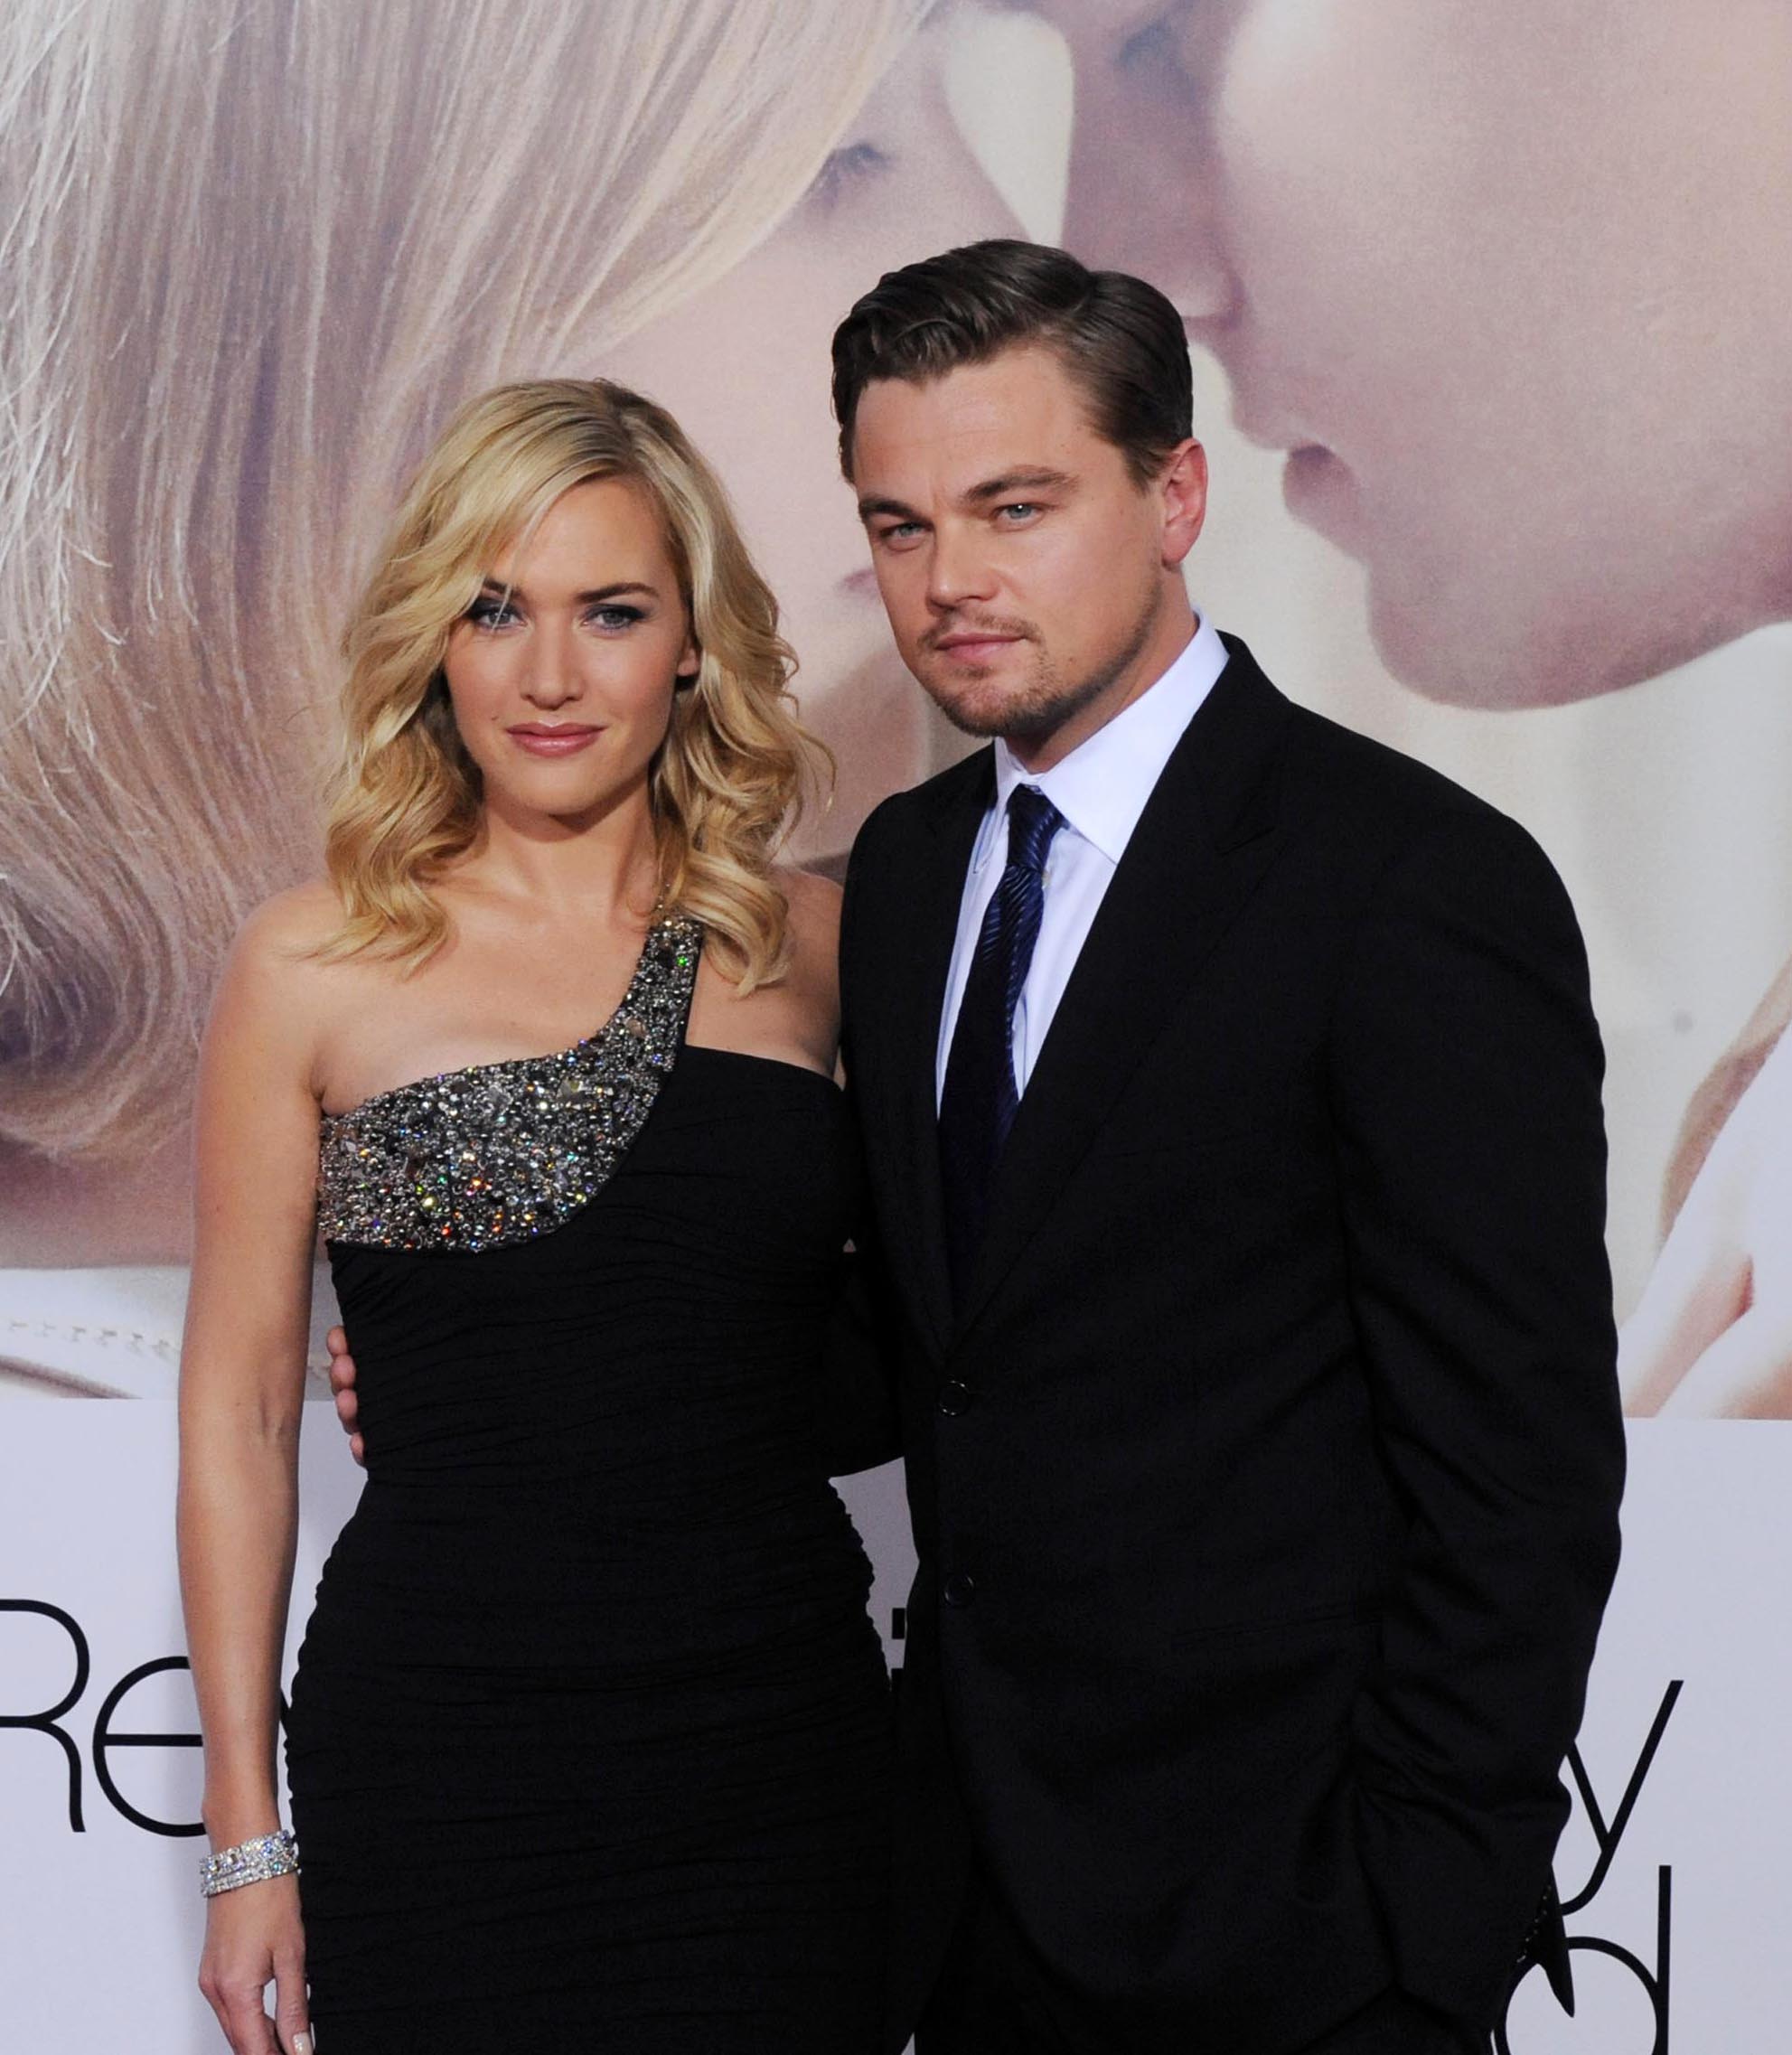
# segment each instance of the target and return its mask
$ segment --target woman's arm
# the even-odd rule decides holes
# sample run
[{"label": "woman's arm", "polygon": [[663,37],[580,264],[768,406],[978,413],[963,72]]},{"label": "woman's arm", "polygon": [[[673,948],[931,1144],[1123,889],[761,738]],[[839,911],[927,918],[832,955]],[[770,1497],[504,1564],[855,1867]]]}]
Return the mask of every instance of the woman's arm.
[{"label": "woman's arm", "polygon": [[[181,1369],[178,1537],[187,1639],[205,1745],[203,1816],[214,1850],[269,1834],[277,1826],[275,1753],[278,1681],[296,1533],[296,1460],[308,1319],[318,1122],[306,987],[316,973],[293,946],[305,938],[292,906],[277,900],[249,922],[226,965],[202,1056],[196,1126],[195,1254]],[[267,2055],[277,2045],[261,2003],[265,1984],[277,1980],[280,2048],[309,2050],[297,1887],[290,1876],[250,1884],[211,1900],[201,1983],[238,2055]]]}]

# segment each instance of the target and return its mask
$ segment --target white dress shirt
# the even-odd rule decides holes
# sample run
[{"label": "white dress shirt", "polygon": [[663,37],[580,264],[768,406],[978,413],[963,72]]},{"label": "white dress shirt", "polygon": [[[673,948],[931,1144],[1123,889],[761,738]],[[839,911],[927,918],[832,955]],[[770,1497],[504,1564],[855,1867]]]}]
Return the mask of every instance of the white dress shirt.
[{"label": "white dress shirt", "polygon": [[1013,1052],[1018,1092],[1024,1094],[1055,1013],[1106,890],[1150,794],[1177,744],[1229,660],[1218,633],[1203,615],[1189,643],[1160,678],[1127,708],[1049,770],[1036,774],[1024,770],[1002,739],[995,743],[996,796],[974,842],[962,900],[936,1052],[936,1099],[943,1093],[947,1060],[978,935],[1008,858],[1007,804],[1013,789],[1022,782],[1036,786],[1065,818],[1046,853],[1041,926],[1013,1021]]}]

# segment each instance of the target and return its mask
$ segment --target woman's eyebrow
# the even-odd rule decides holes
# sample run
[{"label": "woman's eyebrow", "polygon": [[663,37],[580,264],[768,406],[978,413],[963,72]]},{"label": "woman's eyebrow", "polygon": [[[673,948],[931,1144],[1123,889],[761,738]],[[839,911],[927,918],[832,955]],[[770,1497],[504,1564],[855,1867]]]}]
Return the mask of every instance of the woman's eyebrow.
[{"label": "woman's eyebrow", "polygon": [[[641,581],[619,581],[601,586],[584,590],[574,596],[576,605],[588,605],[627,595],[659,597],[658,589],[651,584]],[[510,598],[528,599],[527,590],[519,581],[507,582],[489,576],[482,580],[482,593]]]}]

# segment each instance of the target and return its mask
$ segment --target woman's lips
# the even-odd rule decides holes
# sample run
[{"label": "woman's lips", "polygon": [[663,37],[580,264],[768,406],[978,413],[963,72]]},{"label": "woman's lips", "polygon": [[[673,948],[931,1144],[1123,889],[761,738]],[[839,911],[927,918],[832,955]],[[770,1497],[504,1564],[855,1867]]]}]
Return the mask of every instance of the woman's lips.
[{"label": "woman's lips", "polygon": [[529,754],[542,757],[555,758],[577,754],[594,742],[602,732],[601,727],[572,724],[550,725],[525,724],[510,727],[508,732],[514,742]]},{"label": "woman's lips", "polygon": [[1361,490],[1351,470],[1328,448],[1315,444],[1295,448],[1286,460],[1283,476],[1284,501],[1290,511],[1347,553],[1360,554],[1364,526]]}]

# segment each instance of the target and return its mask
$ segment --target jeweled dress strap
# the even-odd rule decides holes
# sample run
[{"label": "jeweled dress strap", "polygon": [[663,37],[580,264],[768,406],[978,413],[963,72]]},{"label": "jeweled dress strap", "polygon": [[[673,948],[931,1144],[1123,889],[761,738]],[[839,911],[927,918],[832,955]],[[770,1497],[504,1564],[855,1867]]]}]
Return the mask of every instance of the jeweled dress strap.
[{"label": "jeweled dress strap", "polygon": [[560,1226],[601,1190],[640,1131],[681,1048],[701,952],[702,926],[690,919],[656,920],[624,999],[601,1030],[565,1051],[456,1070],[386,1092],[321,1123],[318,1190],[320,1230],[326,1241],[421,1252],[474,1253],[535,1238]]}]

